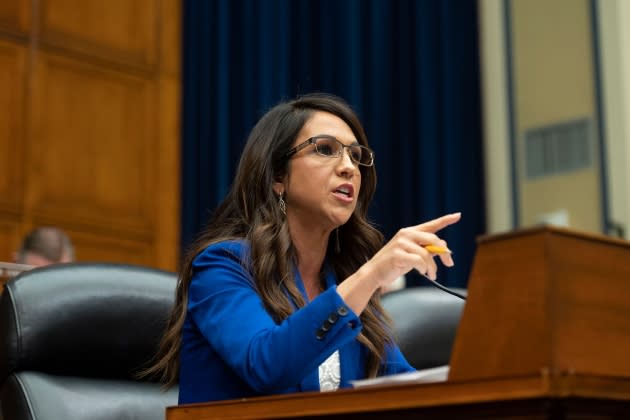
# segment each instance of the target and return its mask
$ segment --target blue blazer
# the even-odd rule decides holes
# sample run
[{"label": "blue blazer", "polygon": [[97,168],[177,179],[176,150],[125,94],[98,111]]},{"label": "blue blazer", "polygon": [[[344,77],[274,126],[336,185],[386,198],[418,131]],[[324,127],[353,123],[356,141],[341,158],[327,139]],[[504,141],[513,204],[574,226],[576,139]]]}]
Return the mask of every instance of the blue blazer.
[{"label": "blue blazer", "polygon": [[[306,306],[297,310],[278,325],[265,309],[251,277],[243,267],[241,261],[248,248],[245,242],[231,241],[213,244],[197,256],[193,263],[194,274],[189,289],[187,317],[184,324],[180,357],[179,404],[319,390],[318,366],[336,350],[340,353],[341,375],[340,387],[350,387],[349,381],[364,378],[368,350],[355,339],[362,328],[361,321],[345,303],[336,290],[336,279],[333,273],[326,274],[326,290]],[[387,355],[382,370],[385,375],[414,370],[405,359],[396,345],[387,348]],[[302,281],[296,269],[295,279],[303,297],[307,299]]]}]

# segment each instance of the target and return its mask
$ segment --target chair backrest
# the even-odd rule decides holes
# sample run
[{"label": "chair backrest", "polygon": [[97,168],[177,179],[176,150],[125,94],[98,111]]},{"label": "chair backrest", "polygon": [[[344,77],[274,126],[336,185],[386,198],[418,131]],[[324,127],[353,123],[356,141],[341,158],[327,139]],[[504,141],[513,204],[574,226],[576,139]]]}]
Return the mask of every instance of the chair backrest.
[{"label": "chair backrest", "polygon": [[[384,294],[382,298],[382,304],[393,320],[396,341],[409,363],[417,369],[425,369],[449,364],[451,352],[459,322],[465,301],[436,288],[430,287],[412,287]],[[466,294],[465,289],[454,289],[461,294]]]},{"label": "chair backrest", "polygon": [[159,384],[137,379],[136,374],[153,357],[174,299],[175,274],[140,266],[99,263],[74,263],[49,266],[25,272],[8,282],[0,300],[0,401],[5,419],[23,420],[62,419],[72,420],[95,419],[164,419],[165,406],[177,404],[177,388],[163,393]]}]

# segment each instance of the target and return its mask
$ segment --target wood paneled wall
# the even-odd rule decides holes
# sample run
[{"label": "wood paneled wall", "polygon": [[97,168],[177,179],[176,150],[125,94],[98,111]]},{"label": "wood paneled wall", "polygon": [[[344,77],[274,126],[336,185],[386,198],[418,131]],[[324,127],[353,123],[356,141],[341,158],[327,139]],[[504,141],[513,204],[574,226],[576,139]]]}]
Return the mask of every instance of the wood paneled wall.
[{"label": "wood paneled wall", "polygon": [[9,261],[24,234],[37,225],[56,225],[66,230],[74,241],[78,260],[129,262],[175,271],[179,255],[180,51],[181,2],[177,0],[1,0],[0,5],[0,261]]}]

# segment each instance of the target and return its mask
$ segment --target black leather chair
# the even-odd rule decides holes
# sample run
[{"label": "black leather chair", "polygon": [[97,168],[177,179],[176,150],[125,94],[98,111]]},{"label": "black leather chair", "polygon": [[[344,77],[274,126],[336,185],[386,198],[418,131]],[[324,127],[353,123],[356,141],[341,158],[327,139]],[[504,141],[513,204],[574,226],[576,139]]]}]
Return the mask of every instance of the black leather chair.
[{"label": "black leather chair", "polygon": [[[460,298],[433,287],[412,287],[384,294],[382,298],[382,304],[393,320],[396,341],[409,363],[417,369],[423,369],[448,365],[457,329],[465,301]],[[461,294],[465,295],[466,291],[462,289],[453,289]]]},{"label": "black leather chair", "polygon": [[22,273],[7,284],[0,300],[0,399],[4,420],[96,420],[116,419],[153,420],[165,417],[165,406],[177,404],[177,388],[163,392],[158,383],[136,379],[136,372],[147,363],[154,354],[169,311],[173,303],[176,274],[132,265],[75,263],[44,267]]}]

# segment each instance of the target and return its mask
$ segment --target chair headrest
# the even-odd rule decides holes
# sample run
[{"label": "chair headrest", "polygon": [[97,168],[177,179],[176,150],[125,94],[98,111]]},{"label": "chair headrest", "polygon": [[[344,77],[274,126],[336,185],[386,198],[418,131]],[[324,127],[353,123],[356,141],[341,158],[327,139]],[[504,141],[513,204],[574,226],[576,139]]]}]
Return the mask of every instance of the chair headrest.
[{"label": "chair headrest", "polygon": [[133,265],[98,263],[74,263],[49,266],[22,273],[7,284],[0,300],[0,383],[13,371],[32,370],[54,374],[114,378],[132,378],[138,369],[146,365],[154,354],[173,303],[176,278],[174,273]]},{"label": "chair headrest", "polygon": [[[421,369],[448,364],[457,329],[463,309],[466,301],[433,287],[413,287],[385,294],[382,299],[383,306],[393,320],[395,336],[398,345],[410,364],[418,369]],[[465,296],[466,291],[462,289],[454,289]]]}]

